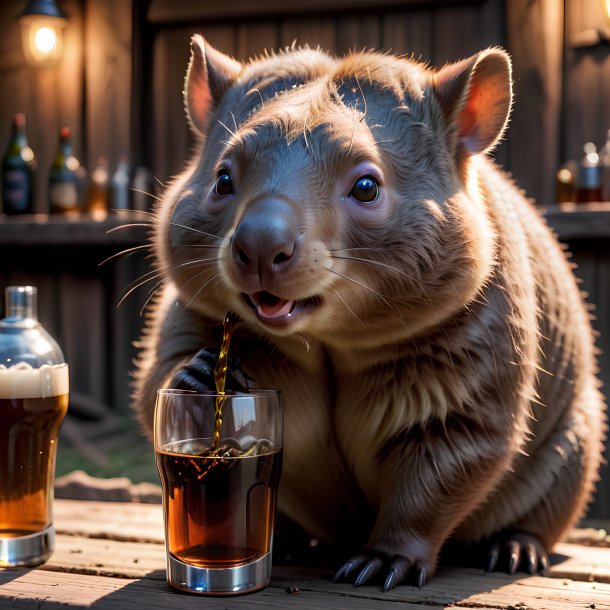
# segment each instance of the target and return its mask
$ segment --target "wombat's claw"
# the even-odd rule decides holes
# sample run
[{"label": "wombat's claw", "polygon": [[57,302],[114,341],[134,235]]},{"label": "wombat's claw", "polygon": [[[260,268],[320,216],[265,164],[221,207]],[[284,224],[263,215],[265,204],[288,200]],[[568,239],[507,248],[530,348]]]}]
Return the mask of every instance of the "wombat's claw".
[{"label": "wombat's claw", "polygon": [[[382,555],[367,555],[361,554],[350,558],[336,573],[332,582],[346,581],[354,578],[354,586],[358,587],[369,583],[381,570],[388,562],[387,558]],[[392,559],[389,567],[389,571],[383,585],[383,591],[387,592],[405,580],[409,573],[414,573],[416,584],[421,589],[429,579],[429,572],[424,566],[417,563],[414,567],[412,562],[406,558],[396,554]]]},{"label": "wombat's claw", "polygon": [[349,580],[353,575],[357,571],[366,563],[369,561],[369,557],[362,555],[358,555],[353,557],[342,565],[333,577],[333,582],[338,582],[342,580]]},{"label": "wombat's claw", "polygon": [[364,585],[372,579],[378,574],[381,569],[383,565],[383,560],[379,557],[374,557],[368,561],[354,582],[354,587],[358,587]]},{"label": "wombat's claw", "polygon": [[413,563],[404,557],[396,555],[393,559],[390,567],[390,571],[384,583],[383,590],[386,592],[405,580],[412,568],[414,569],[415,581],[417,585],[421,590],[428,580],[428,571],[424,566],[417,564],[413,567]]},{"label": "wombat's claw", "polygon": [[522,566],[523,570],[531,574],[539,573],[544,576],[548,575],[549,567],[549,560],[545,549],[539,539],[532,535],[523,533],[510,534],[503,543],[497,542],[492,545],[488,557],[487,572],[491,572],[496,568],[501,552],[507,556],[507,573],[513,574]]}]

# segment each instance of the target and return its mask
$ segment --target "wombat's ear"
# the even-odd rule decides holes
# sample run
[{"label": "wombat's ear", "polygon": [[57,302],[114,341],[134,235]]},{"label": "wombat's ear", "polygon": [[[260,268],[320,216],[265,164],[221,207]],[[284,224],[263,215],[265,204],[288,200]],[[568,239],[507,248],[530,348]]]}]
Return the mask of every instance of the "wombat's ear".
[{"label": "wombat's ear", "polygon": [[473,154],[489,150],[499,141],[506,127],[511,108],[512,96],[511,63],[507,53],[499,49],[488,49],[460,62],[446,66],[433,76],[432,88],[439,102],[445,118],[451,127],[457,141],[452,142],[453,150],[459,143],[466,152]]},{"label": "wombat's ear", "polygon": [[203,134],[206,128],[209,114],[216,106],[228,88],[233,84],[243,67],[241,63],[218,51],[204,41],[202,35],[196,34],[191,38],[191,56],[185,80],[184,95],[184,101],[187,117],[195,130]]}]

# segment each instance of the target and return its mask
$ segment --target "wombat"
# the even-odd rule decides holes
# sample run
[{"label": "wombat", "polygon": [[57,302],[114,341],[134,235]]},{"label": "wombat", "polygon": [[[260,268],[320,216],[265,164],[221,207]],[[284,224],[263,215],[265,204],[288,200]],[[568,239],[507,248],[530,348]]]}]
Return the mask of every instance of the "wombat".
[{"label": "wombat", "polygon": [[[284,464],[278,508],[318,540],[336,543],[346,554],[335,578],[361,585],[381,577],[385,591],[406,580],[423,585],[432,575],[445,542],[474,543],[486,540],[488,570],[507,562],[508,571],[546,572],[552,544],[582,515],[596,482],[605,430],[604,402],[599,390],[590,317],[562,247],[522,192],[488,155],[504,133],[512,104],[511,63],[505,51],[494,47],[438,70],[403,58],[377,52],[354,52],[340,59],[310,48],[291,48],[240,63],[193,36],[184,94],[186,112],[199,142],[187,169],[168,187],[155,211],[152,241],[163,286],[148,315],[135,382],[135,404],[145,428],[150,431],[157,387],[214,388],[211,371],[227,310],[241,317],[230,351],[256,386],[282,389],[285,409]],[[236,372],[227,384],[239,388],[247,379]]]}]

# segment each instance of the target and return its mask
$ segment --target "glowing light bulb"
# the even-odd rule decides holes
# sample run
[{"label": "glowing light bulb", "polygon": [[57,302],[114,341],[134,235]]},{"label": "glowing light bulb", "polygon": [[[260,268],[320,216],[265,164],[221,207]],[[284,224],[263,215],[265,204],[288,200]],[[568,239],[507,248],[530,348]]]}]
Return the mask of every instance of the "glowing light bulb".
[{"label": "glowing light bulb", "polygon": [[34,38],[36,49],[43,54],[48,54],[54,51],[57,44],[57,35],[53,27],[43,26],[38,29],[35,33]]}]

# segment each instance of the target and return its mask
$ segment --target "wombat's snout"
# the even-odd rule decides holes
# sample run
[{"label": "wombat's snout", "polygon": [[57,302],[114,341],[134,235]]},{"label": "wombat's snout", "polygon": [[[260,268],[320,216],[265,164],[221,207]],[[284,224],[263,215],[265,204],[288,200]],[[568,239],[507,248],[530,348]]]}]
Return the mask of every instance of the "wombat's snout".
[{"label": "wombat's snout", "polygon": [[288,266],[292,260],[296,246],[296,227],[294,210],[285,202],[274,200],[264,200],[247,211],[239,223],[232,238],[231,249],[233,258],[236,264],[246,273],[258,273],[262,271],[278,271]]}]

